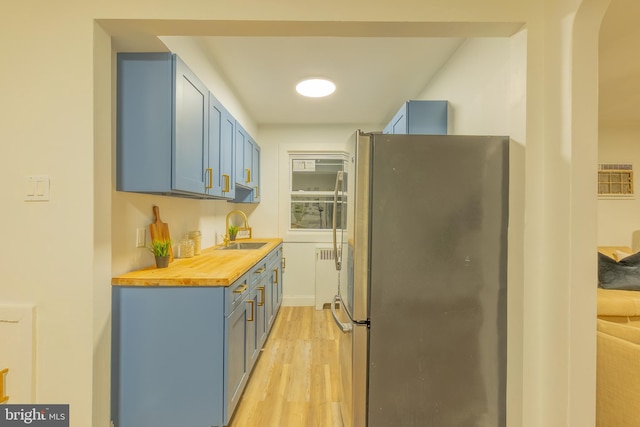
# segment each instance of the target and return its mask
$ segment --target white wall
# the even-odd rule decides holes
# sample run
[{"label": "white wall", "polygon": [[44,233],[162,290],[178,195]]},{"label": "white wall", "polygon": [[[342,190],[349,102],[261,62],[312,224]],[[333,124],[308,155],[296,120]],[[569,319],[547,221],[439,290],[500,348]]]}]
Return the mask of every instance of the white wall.
[{"label": "white wall", "polygon": [[510,65],[511,38],[470,38],[465,40],[448,61],[415,99],[449,100],[452,120],[450,133],[456,135],[510,135],[511,93],[511,78],[513,70]]},{"label": "white wall", "polygon": [[634,178],[636,182],[635,194],[634,198],[614,199],[598,199],[598,246],[633,246],[632,237],[633,232],[640,229],[640,201],[638,184],[640,165],[640,123],[633,123],[613,124],[601,123],[599,130],[598,159],[599,163],[632,163],[634,167]]},{"label": "white wall", "polygon": [[299,231],[293,232],[289,231],[289,170],[288,161],[289,151],[345,151],[347,141],[359,127],[364,130],[381,130],[381,125],[354,124],[352,125],[299,125],[295,126],[279,125],[261,126],[259,130],[263,160],[262,164],[263,178],[268,180],[273,185],[266,187],[262,202],[256,210],[256,216],[261,222],[270,221],[270,228],[274,234],[284,239],[284,254],[287,264],[284,278],[283,305],[302,305],[311,306],[315,305],[315,248],[319,246],[326,247],[331,240],[331,232],[312,233]]}]

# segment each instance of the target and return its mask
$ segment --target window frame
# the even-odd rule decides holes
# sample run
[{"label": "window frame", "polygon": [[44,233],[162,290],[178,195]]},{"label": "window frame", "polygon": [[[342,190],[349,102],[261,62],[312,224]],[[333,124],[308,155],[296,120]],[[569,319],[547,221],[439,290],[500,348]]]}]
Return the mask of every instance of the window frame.
[{"label": "window frame", "polygon": [[[294,196],[308,195],[322,197],[329,197],[333,200],[334,191],[333,187],[330,191],[314,191],[316,190],[307,191],[293,190],[294,180],[294,172],[293,164],[295,160],[313,160],[317,162],[323,160],[342,161],[342,170],[348,173],[349,161],[348,152],[341,150],[293,150],[288,152],[288,160],[287,173],[288,177],[287,190],[287,213],[287,233],[297,234],[304,233],[317,233],[319,234],[332,232],[332,228],[299,228],[293,227],[293,212],[292,205],[295,203],[302,203],[298,201],[294,201]],[[344,194],[342,203],[346,203],[347,194]]]}]

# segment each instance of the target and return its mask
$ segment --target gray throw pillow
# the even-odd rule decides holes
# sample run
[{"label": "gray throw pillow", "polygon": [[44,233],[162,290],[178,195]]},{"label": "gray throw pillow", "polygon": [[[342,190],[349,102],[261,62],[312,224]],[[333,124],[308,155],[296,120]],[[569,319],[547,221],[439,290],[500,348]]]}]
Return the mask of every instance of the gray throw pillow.
[{"label": "gray throw pillow", "polygon": [[598,286],[601,288],[623,290],[640,290],[640,252],[629,256],[617,261],[599,252],[598,253]]}]

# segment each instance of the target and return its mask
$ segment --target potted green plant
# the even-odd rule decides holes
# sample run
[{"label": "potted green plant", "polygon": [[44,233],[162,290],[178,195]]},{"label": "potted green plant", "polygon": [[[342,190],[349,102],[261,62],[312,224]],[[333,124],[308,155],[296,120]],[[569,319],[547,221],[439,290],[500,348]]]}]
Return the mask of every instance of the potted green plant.
[{"label": "potted green plant", "polygon": [[153,240],[149,248],[150,251],[155,257],[156,264],[157,268],[164,268],[168,267],[169,262],[170,258],[170,254],[171,240]]},{"label": "potted green plant", "polygon": [[235,241],[238,230],[238,226],[233,225],[229,225],[228,232],[230,241]]}]

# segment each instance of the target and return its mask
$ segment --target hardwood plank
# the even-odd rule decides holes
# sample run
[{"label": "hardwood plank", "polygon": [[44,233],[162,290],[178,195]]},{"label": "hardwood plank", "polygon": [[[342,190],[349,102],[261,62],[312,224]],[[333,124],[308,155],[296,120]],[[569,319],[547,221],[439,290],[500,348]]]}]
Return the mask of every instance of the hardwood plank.
[{"label": "hardwood plank", "polygon": [[329,310],[316,311],[314,307],[282,307],[231,422],[229,427],[305,427],[309,426],[326,427],[342,427],[340,408],[340,380],[338,360],[338,339]]}]

